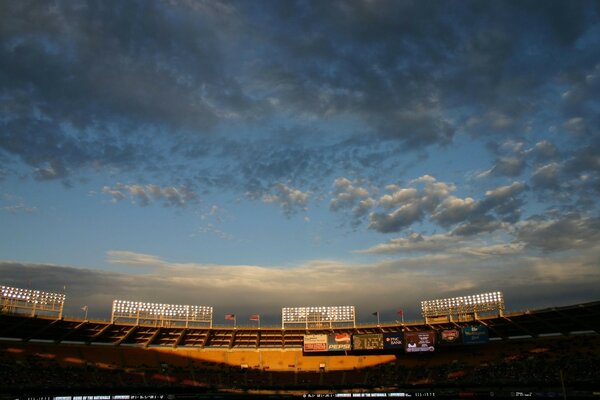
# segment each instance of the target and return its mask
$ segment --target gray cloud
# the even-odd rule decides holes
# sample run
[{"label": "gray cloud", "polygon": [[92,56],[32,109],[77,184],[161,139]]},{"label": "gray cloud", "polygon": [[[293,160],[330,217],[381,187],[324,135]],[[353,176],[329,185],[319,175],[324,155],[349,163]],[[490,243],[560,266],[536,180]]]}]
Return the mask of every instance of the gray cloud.
[{"label": "gray cloud", "polygon": [[369,228],[377,231],[383,233],[397,232],[412,225],[414,223],[421,220],[423,217],[423,211],[417,203],[409,203],[399,207],[390,213],[376,213],[378,212],[371,213],[369,217],[370,221]]},{"label": "gray cloud", "polygon": [[526,185],[521,182],[514,182],[510,185],[498,187],[485,193],[485,197],[479,201],[469,198],[462,199],[452,196],[447,198],[439,204],[432,216],[432,219],[442,226],[448,227],[458,223],[465,222],[454,231],[455,234],[471,234],[498,229],[502,223],[496,219],[500,218],[501,221],[514,222],[520,217],[520,208],[524,202],[520,196],[526,189]]},{"label": "gray cloud", "polygon": [[[598,88],[598,69],[592,28],[599,14],[595,2],[551,2],[540,8],[535,2],[478,5],[474,2],[440,4],[381,2],[265,2],[259,6],[245,2],[176,2],[134,1],[111,4],[57,2],[54,8],[35,2],[7,3],[1,18],[0,75],[2,122],[0,150],[30,167],[35,180],[61,179],[103,169],[143,172],[160,170],[167,182],[180,177],[179,158],[197,161],[186,177],[205,187],[233,187],[240,191],[268,190],[278,182],[318,187],[341,167],[377,172],[378,168],[394,165],[397,153],[451,143],[457,133],[467,132],[478,137],[498,134],[518,136],[532,119],[540,119],[548,104],[537,101],[559,80],[571,88],[555,106],[565,110],[565,124],[577,117],[593,131],[593,104]],[[499,158],[494,174],[516,176],[523,171],[522,158]],[[262,131],[262,140],[247,139],[244,129]],[[222,158],[229,167],[213,169],[215,160]],[[343,120],[352,130],[330,128]],[[318,144],[312,131],[329,137]],[[289,126],[303,126],[299,132]]]},{"label": "gray cloud", "polygon": [[2,193],[0,196],[0,211],[7,212],[11,214],[18,214],[22,213],[31,214],[38,212],[38,208],[27,204],[24,199],[18,196],[7,193]]},{"label": "gray cloud", "polygon": [[485,197],[481,202],[480,208],[483,211],[493,210],[500,214],[513,214],[519,211],[515,208],[523,204],[519,197],[528,187],[522,182],[513,182],[512,184],[505,186],[498,187],[485,193]]},{"label": "gray cloud", "polygon": [[484,233],[490,233],[498,230],[507,228],[507,223],[500,221],[493,217],[485,214],[484,216],[472,217],[468,220],[456,226],[451,232],[453,235],[462,236],[472,236]]},{"label": "gray cloud", "polygon": [[558,190],[560,187],[560,183],[559,176],[560,166],[556,163],[552,163],[540,167],[534,171],[531,179],[534,187],[535,188],[554,190]]},{"label": "gray cloud", "polygon": [[520,256],[524,254],[525,246],[523,243],[516,241],[510,242],[500,241],[489,236],[480,236],[476,238],[468,238],[469,235],[457,235],[452,232],[443,234],[435,234],[429,236],[418,233],[412,233],[406,236],[392,239],[385,243],[378,244],[365,250],[359,250],[355,253],[374,254],[397,254],[397,253],[408,254],[439,255],[439,257],[458,254],[464,257],[480,257],[482,260],[488,257],[509,256]]},{"label": "gray cloud", "polygon": [[425,236],[419,233],[412,233],[404,237],[392,239],[385,243],[379,244],[365,250],[358,250],[357,253],[376,254],[390,254],[403,252],[412,253],[410,252],[429,253],[434,253],[445,252],[454,247],[460,242],[459,238],[448,235],[441,234],[429,236]]},{"label": "gray cloud", "polygon": [[175,188],[177,187],[163,187],[153,184],[142,185],[140,184],[127,184],[119,183],[113,187],[105,186],[102,189],[102,193],[106,194],[112,197],[112,202],[117,203],[129,197],[133,203],[136,203],[142,206],[146,206],[150,204],[154,201],[161,201],[166,206],[184,207],[190,203],[198,202],[198,195],[193,191],[185,187]]},{"label": "gray cloud", "polygon": [[354,182],[344,177],[340,177],[335,180],[333,184],[334,189],[332,198],[329,204],[330,210],[335,212],[345,210],[349,210],[353,216],[352,225],[356,227],[362,222],[363,217],[367,216],[370,210],[376,206],[376,201],[370,197],[369,189],[362,187],[360,182]]},{"label": "gray cloud", "polygon": [[556,146],[556,145],[546,140],[541,141],[536,143],[532,148],[527,151],[528,155],[536,161],[541,162],[546,162],[554,159],[559,155],[559,151]]},{"label": "gray cloud", "polygon": [[[358,177],[334,188],[328,209],[349,216],[353,228],[368,220],[368,228],[379,233],[396,233],[424,222],[436,223],[457,238],[510,229],[521,219],[528,187],[547,205],[563,211],[596,209],[600,183],[597,101],[600,87],[597,34],[598,6],[594,1],[505,2],[481,5],[477,2],[351,2],[334,0],[326,2],[185,2],[133,1],[125,3],[58,2],[52,7],[35,1],[6,3],[0,20],[0,177],[16,176],[23,165],[35,181],[61,180],[67,186],[91,173],[110,175],[111,182],[154,182],[110,185],[101,191],[116,203],[127,199],[143,206],[155,202],[180,208],[198,200],[198,193],[220,190],[231,194],[250,193],[253,198],[279,206],[286,216],[308,209],[308,200],[326,195],[333,177]],[[454,185],[426,177],[377,192],[376,185],[401,179],[407,168],[427,156],[431,147],[450,148],[458,136],[501,143],[490,147],[495,159],[475,185],[459,198]],[[202,229],[224,238],[228,236],[211,223]],[[497,188],[479,196],[476,191],[484,185]],[[33,207],[9,208],[3,210],[16,213]],[[501,181],[504,177],[519,178],[519,182]]]},{"label": "gray cloud", "polygon": [[[522,249],[508,245],[500,246],[462,246],[460,253],[423,255],[369,264],[352,264],[336,261],[314,260],[292,268],[265,267],[248,265],[220,265],[185,263],[173,263],[156,256],[125,251],[111,252],[108,259],[120,266],[130,266],[138,270],[142,267],[153,268],[149,273],[134,275],[68,266],[24,263],[9,261],[0,261],[0,282],[5,285],[57,292],[62,292],[64,285],[67,293],[66,315],[81,315],[80,307],[88,305],[92,317],[109,318],[112,299],[118,299],[177,304],[209,305],[215,307],[215,323],[223,313],[266,315],[270,323],[278,324],[282,306],[335,305],[356,305],[360,321],[366,321],[374,309],[389,312],[392,317],[400,304],[415,317],[419,317],[418,300],[478,293],[493,290],[504,290],[509,310],[538,304],[551,288],[559,290],[563,304],[595,300],[600,277],[596,266],[600,258],[597,247],[588,248],[558,260],[549,260],[545,257],[514,258]],[[557,306],[554,296],[547,305]]]},{"label": "gray cloud", "polygon": [[571,213],[556,219],[533,217],[526,220],[519,224],[517,232],[517,238],[531,247],[543,250],[545,252],[553,252],[595,247],[600,240],[600,218]]},{"label": "gray cloud", "polygon": [[387,188],[390,194],[382,196],[379,200],[379,204],[391,211],[387,212],[372,212],[369,216],[370,223],[369,228],[383,233],[396,232],[410,226],[414,223],[420,221],[429,213],[433,212],[434,209],[455,190],[454,185],[442,182],[438,182],[433,176],[425,175],[412,181],[411,184],[416,185],[423,185],[422,189],[414,188],[403,188],[396,185],[389,185]]},{"label": "gray cloud", "polygon": [[265,194],[260,198],[264,203],[271,204],[278,204],[281,208],[285,215],[289,217],[296,212],[307,210],[307,206],[310,196],[310,192],[303,192],[300,190],[286,185],[282,183],[278,183],[273,189],[273,193],[269,194]]},{"label": "gray cloud", "polygon": [[[380,197],[378,204],[385,212],[375,211],[369,214],[369,228],[382,233],[398,232],[428,218],[443,227],[450,227],[461,223],[453,232],[458,235],[465,235],[496,230],[506,226],[506,223],[513,223],[519,220],[523,203],[522,195],[527,188],[523,182],[517,182],[486,191],[483,199],[475,200],[469,197],[459,198],[451,194],[456,190],[455,185],[438,181],[433,177],[426,175],[410,182],[414,187],[401,187],[397,185],[388,185],[386,189],[390,192]],[[422,188],[417,187],[422,184]]]},{"label": "gray cloud", "polygon": [[499,159],[498,159],[491,171],[492,174],[502,176],[515,177],[521,174],[525,167],[525,163],[523,159],[516,157],[504,157]]},{"label": "gray cloud", "polygon": [[559,160],[559,154],[558,150],[554,144],[546,140],[539,141],[529,148],[526,147],[526,143],[519,141],[508,140],[500,144],[494,143],[490,143],[489,148],[498,155],[493,166],[488,170],[480,174],[478,178],[484,178],[492,176],[505,177],[516,177],[522,175],[529,165],[533,165],[538,167],[551,161]]}]

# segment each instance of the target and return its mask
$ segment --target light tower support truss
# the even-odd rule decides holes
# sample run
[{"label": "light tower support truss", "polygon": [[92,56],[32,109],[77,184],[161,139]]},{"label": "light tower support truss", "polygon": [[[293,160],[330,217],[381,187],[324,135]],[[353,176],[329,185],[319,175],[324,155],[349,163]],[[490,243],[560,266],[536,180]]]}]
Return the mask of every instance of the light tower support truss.
[{"label": "light tower support truss", "polygon": [[177,305],[157,303],[151,303],[122,300],[113,300],[111,319],[111,324],[118,320],[130,322],[134,322],[136,325],[145,324],[149,324],[162,327],[179,326],[185,326],[186,328],[192,326],[205,326],[212,327],[213,308],[209,306],[183,305]]},{"label": "light tower support truss", "polygon": [[32,315],[30,316],[43,315],[55,316],[59,319],[62,317],[66,295],[63,293],[55,293],[36,290],[17,288],[6,286],[0,286],[0,293],[1,309],[3,313],[24,313]]},{"label": "light tower support truss", "polygon": [[442,299],[430,300],[421,301],[422,313],[426,321],[432,318],[441,317],[447,317],[451,320],[458,318],[470,317],[477,318],[478,314],[485,313],[498,313],[498,315],[503,315],[505,307],[504,300],[502,292],[491,292],[481,294]]},{"label": "light tower support truss", "polygon": [[307,328],[318,328],[340,326],[356,326],[355,310],[355,306],[322,306],[318,307],[286,307],[282,308],[282,329],[285,329],[286,325],[296,325],[301,324]]}]

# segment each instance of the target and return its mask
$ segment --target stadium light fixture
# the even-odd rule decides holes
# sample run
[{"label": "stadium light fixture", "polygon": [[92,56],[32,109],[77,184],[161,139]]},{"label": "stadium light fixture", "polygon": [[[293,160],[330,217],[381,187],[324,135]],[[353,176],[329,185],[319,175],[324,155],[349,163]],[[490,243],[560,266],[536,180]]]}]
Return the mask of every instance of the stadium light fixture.
[{"label": "stadium light fixture", "polygon": [[157,303],[151,303],[122,300],[113,300],[111,319],[111,324],[120,319],[134,321],[138,325],[142,322],[148,321],[161,326],[168,326],[172,325],[185,324],[185,326],[207,324],[212,327],[213,308],[209,306],[187,305],[177,305]]},{"label": "stadium light fixture", "polygon": [[473,295],[442,299],[426,300],[421,302],[422,312],[425,319],[433,317],[447,316],[451,318],[454,316],[473,315],[476,317],[478,313],[498,311],[501,316],[505,310],[504,300],[502,292],[496,292],[492,292]]},{"label": "stadium light fixture", "polygon": [[322,327],[328,324],[331,328],[335,324],[352,323],[353,328],[355,325],[355,306],[319,306],[317,307],[286,307],[282,308],[282,330],[286,325],[295,324],[304,324],[306,328],[313,327]]},{"label": "stadium light fixture", "polygon": [[0,286],[0,295],[2,312],[11,313],[19,313],[24,311],[31,314],[31,316],[42,314],[56,315],[60,319],[62,316],[66,297],[64,293],[55,293],[29,289],[18,288],[6,286]]}]

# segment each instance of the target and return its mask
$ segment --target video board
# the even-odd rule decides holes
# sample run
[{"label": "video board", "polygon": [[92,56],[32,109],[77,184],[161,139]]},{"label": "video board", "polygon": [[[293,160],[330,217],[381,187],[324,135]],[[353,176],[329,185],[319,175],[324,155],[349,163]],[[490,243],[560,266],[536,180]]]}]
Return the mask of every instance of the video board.
[{"label": "video board", "polygon": [[481,326],[470,326],[462,328],[462,342],[465,344],[484,344],[489,342],[489,338],[488,327],[479,325]]},{"label": "video board", "polygon": [[378,350],[384,348],[383,339],[383,334],[358,334],[352,336],[353,346],[353,350]]},{"label": "video board", "polygon": [[439,342],[438,342],[440,346],[444,346],[457,345],[462,344],[461,339],[461,331],[458,329],[444,329],[439,332]]},{"label": "video board", "polygon": [[352,335],[349,333],[339,333],[335,334],[327,334],[327,351],[347,351],[352,350]]},{"label": "video board", "polygon": [[396,333],[383,333],[383,349],[404,349],[404,336],[402,332]]},{"label": "video board", "polygon": [[304,352],[323,352],[327,351],[328,347],[328,335],[324,334],[319,334],[317,335],[304,335],[303,348]]},{"label": "video board", "polygon": [[408,353],[427,352],[431,352],[435,351],[435,331],[418,331],[416,332],[405,332],[404,337],[405,351]]}]

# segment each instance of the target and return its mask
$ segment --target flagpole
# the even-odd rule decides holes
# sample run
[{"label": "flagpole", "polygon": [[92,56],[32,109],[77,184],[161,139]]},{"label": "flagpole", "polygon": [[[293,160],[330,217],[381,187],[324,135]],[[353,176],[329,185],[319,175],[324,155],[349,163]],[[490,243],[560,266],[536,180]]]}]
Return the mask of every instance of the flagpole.
[{"label": "flagpole", "polygon": [[250,316],[250,321],[256,321],[257,323],[257,328],[260,329],[260,315],[258,314],[253,314],[251,315]]},{"label": "flagpole", "polygon": [[380,324],[380,322],[379,311],[372,313],[373,316],[374,314],[377,318],[377,326],[381,325]]}]

